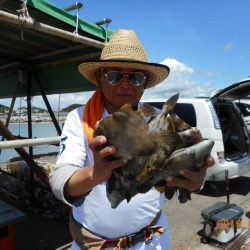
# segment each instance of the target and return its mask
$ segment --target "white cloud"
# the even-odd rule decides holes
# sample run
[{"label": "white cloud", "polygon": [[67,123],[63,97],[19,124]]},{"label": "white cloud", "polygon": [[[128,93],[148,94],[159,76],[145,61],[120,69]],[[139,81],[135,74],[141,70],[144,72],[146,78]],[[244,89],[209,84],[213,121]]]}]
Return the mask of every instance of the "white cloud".
[{"label": "white cloud", "polygon": [[211,83],[205,83],[201,85],[192,80],[192,76],[194,69],[187,65],[172,58],[167,58],[161,63],[169,66],[170,70],[170,74],[168,78],[164,81],[155,87],[150,89],[146,90],[143,96],[143,99],[152,98],[167,98],[173,94],[180,93],[181,98],[182,97],[208,96],[214,89]]},{"label": "white cloud", "polygon": [[[61,94],[59,97],[59,94],[49,95],[47,95],[47,98],[52,110],[57,111],[62,109],[70,105],[75,104],[85,104],[92,94],[94,92],[90,91],[88,92],[81,92],[77,93]],[[46,108],[46,106],[41,96],[34,96],[32,99],[32,106],[35,106],[41,108]],[[14,108],[25,107],[27,107],[27,103],[25,97],[21,98],[16,99]],[[9,98],[7,99],[2,99],[0,100],[0,104],[10,107],[11,103],[11,99]]]},{"label": "white cloud", "polygon": [[229,42],[225,44],[223,48],[225,48],[223,49],[227,51],[233,49],[234,46],[233,43]]},{"label": "white cloud", "polygon": [[[56,110],[60,110],[70,105],[75,104],[85,104],[92,94],[94,92],[90,91],[87,91],[89,92],[83,92],[64,94],[60,94],[50,95],[47,96],[49,102],[53,110],[58,111]],[[45,108],[45,104],[44,103],[42,97],[38,96],[36,97],[34,97],[34,99],[33,103],[35,106]]]},{"label": "white cloud", "polygon": [[[198,83],[191,78],[194,72],[194,69],[184,63],[172,58],[168,58],[161,62],[161,63],[166,65],[170,67],[170,74],[168,78],[164,81],[155,87],[149,89],[144,92],[143,99],[164,98],[169,98],[172,94],[180,93],[181,98],[182,97],[209,96],[210,94],[215,88],[210,82]],[[60,94],[60,102],[58,94],[52,95],[47,96],[49,102],[51,106],[54,111],[60,110],[72,104],[85,104],[92,94],[94,92],[84,92],[65,94]],[[44,108],[46,107],[41,96],[35,96],[32,101],[32,105],[39,107]],[[5,101],[1,100],[0,99],[0,103],[10,107],[10,99],[6,99]],[[20,106],[27,106],[25,99],[23,99]],[[16,107],[19,107],[21,101],[17,100],[16,103]]]},{"label": "white cloud", "polygon": [[219,75],[222,73],[218,71],[213,71],[211,70],[206,72],[206,76],[210,77],[214,77]]}]

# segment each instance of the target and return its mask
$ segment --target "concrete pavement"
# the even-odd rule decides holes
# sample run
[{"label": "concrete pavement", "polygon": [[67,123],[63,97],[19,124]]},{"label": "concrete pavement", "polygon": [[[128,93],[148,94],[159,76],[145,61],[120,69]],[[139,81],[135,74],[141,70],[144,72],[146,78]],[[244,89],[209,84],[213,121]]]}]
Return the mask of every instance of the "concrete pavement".
[{"label": "concrete pavement", "polygon": [[[228,201],[226,196],[217,197],[213,197],[206,195],[192,194],[192,200],[184,204],[179,204],[177,197],[174,198],[166,203],[166,212],[168,220],[170,226],[172,243],[172,250],[203,250],[218,249],[217,247],[206,244],[200,242],[200,236],[196,233],[201,230],[203,225],[200,223],[202,222],[201,211],[206,208],[220,201]],[[250,211],[250,174],[243,179],[239,179],[240,183],[235,185],[234,190],[230,190],[235,193],[230,195],[230,203],[233,203],[240,207],[244,209],[244,212]],[[243,226],[246,227],[248,221],[244,214],[243,218]]]}]

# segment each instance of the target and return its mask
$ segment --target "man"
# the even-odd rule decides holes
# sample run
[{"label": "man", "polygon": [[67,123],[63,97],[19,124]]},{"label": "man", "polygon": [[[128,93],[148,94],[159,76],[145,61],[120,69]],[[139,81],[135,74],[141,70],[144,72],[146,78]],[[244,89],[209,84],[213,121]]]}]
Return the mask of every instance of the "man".
[{"label": "man", "polygon": [[[107,160],[107,156],[113,155],[116,149],[112,146],[100,147],[106,143],[106,138],[102,136],[93,137],[93,131],[97,121],[116,111],[125,103],[130,103],[135,109],[143,93],[144,89],[152,87],[164,80],[169,75],[169,68],[164,65],[147,62],[147,56],[135,33],[130,30],[118,30],[107,45],[103,49],[100,60],[84,62],[80,64],[78,68],[81,74],[99,87],[86,105],[71,112],[68,116],[63,129],[61,143],[61,149],[56,166],[50,177],[51,187],[57,197],[73,208],[70,224],[70,228],[74,241],[71,249],[160,249],[165,250],[170,248],[169,232],[164,212],[161,213],[165,200],[163,195],[153,188],[145,194],[139,194],[132,198],[130,202],[123,201],[116,209],[112,209],[106,195],[106,182],[114,169],[124,166],[128,162],[124,159]],[[168,177],[168,184],[193,191],[199,189],[203,182],[207,168],[213,164],[213,159],[209,156],[199,172],[194,172],[186,170],[179,173],[186,178]]]}]

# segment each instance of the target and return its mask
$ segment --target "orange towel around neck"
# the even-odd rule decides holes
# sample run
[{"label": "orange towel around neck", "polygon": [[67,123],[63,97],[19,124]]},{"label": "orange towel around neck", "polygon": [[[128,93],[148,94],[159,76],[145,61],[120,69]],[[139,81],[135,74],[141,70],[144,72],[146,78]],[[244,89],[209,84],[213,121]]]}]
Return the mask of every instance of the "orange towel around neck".
[{"label": "orange towel around neck", "polygon": [[93,134],[95,126],[97,121],[101,120],[104,109],[104,102],[102,94],[99,88],[94,92],[94,93],[90,99],[88,101],[84,109],[83,120],[83,126],[88,139],[89,142],[93,137]]}]

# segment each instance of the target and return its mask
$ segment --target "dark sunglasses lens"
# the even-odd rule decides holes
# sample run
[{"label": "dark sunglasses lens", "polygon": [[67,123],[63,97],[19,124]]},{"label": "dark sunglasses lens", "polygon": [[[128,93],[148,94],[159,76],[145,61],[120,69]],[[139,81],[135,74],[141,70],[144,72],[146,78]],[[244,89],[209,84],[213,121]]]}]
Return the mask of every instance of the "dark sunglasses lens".
[{"label": "dark sunglasses lens", "polygon": [[145,75],[141,72],[133,72],[129,74],[129,80],[132,84],[136,85],[140,85],[144,83],[145,79]]},{"label": "dark sunglasses lens", "polygon": [[113,84],[119,83],[119,82],[122,78],[123,77],[121,73],[118,71],[110,71],[106,73],[106,79],[108,83]]}]

